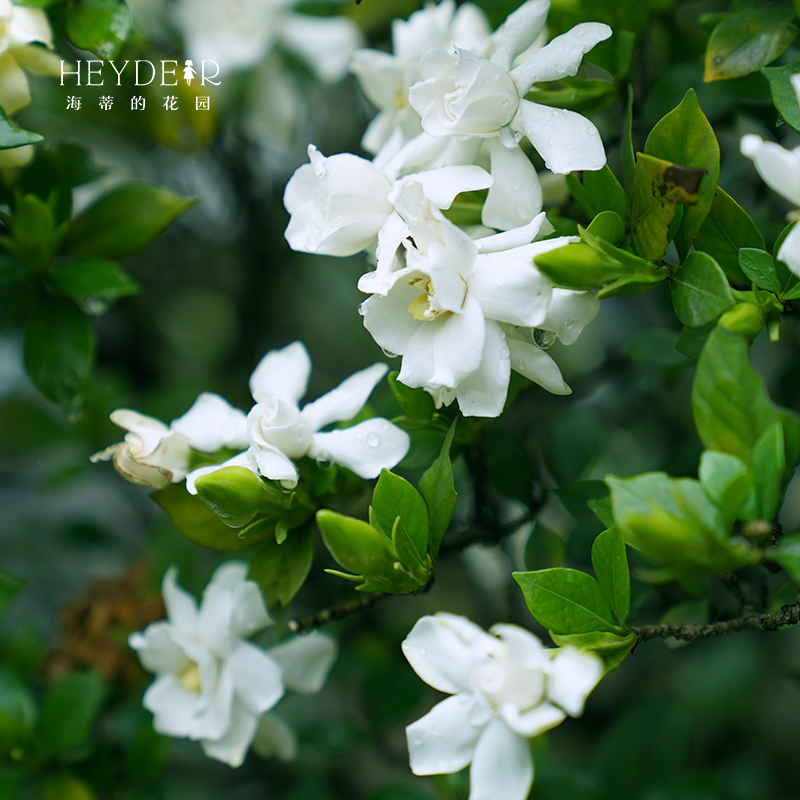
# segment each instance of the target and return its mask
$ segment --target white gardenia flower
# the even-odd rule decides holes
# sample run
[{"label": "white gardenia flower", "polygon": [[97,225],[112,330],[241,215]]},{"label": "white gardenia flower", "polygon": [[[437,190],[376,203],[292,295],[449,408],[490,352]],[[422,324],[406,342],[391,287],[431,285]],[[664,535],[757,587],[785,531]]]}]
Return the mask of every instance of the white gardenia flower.
[{"label": "white gardenia flower", "polygon": [[490,27],[485,13],[472,3],[465,3],[457,8],[454,0],[445,0],[437,5],[429,5],[411,14],[407,20],[395,19],[392,23],[392,53],[369,49],[356,50],[349,68],[356,76],[365,95],[379,111],[368,127],[362,140],[362,146],[369,152],[376,155],[380,164],[396,153],[402,145],[422,132],[419,115],[408,103],[408,89],[422,78],[419,68],[420,57],[430,48],[457,46],[482,54],[489,45]]},{"label": "white gardenia flower", "polygon": [[388,253],[401,242],[405,250],[405,268],[387,267],[388,258],[379,258],[377,270],[362,277],[358,288],[374,294],[359,307],[366,327],[383,350],[404,356],[398,379],[407,386],[426,388],[439,406],[457,398],[462,415],[496,417],[503,411],[512,368],[556,395],[570,393],[553,358],[534,342],[533,329],[540,328],[562,336],[571,343],[596,314],[600,303],[591,292],[560,293],[552,315],[547,314],[554,292],[548,280],[534,267],[534,256],[572,241],[568,236],[532,243],[545,221],[543,212],[525,227],[474,240],[426,201],[417,180],[401,181],[391,195],[402,224],[396,232],[396,241],[386,247]]},{"label": "white gardenia flower", "polygon": [[316,17],[291,11],[297,0],[229,0],[223,3],[216,0],[179,0],[174,11],[175,22],[183,35],[188,56],[196,61],[213,60],[219,65],[221,75],[232,69],[249,69],[262,62],[279,42],[302,56],[324,81],[335,82],[343,79],[353,52],[363,44],[363,36],[354,21],[342,16]]},{"label": "white gardenia flower", "polygon": [[[741,153],[753,161],[760,176],[769,187],[800,209],[800,147],[788,150],[773,142],[766,142],[754,133],[743,137],[740,144]],[[783,242],[777,255],[779,260],[783,261],[795,275],[800,276],[800,229],[796,224]],[[790,79],[800,104],[800,74],[792,75]],[[796,219],[799,211],[790,212],[789,218]]]},{"label": "white gardenia flower", "polygon": [[[148,626],[143,632],[130,635],[129,644],[138,654],[143,667],[157,676],[144,695],[143,705],[154,714],[153,726],[160,734],[199,741],[206,755],[235,767],[241,764],[266,712],[278,702],[287,688],[303,692],[317,692],[322,686],[336,655],[336,643],[322,633],[288,640],[265,651],[245,638],[271,624],[258,584],[246,579],[248,564],[230,561],[217,568],[204,592],[199,609],[193,596],[177,585],[175,568],[170,568],[164,576],[162,591],[168,619]],[[279,754],[291,753],[294,741],[279,742],[279,730],[268,721],[261,736]]]},{"label": "white gardenia flower", "polygon": [[582,712],[586,698],[602,677],[604,664],[597,656],[573,648],[545,649],[538,638],[523,628],[508,624],[493,625],[488,634],[465,617],[444,613],[421,617],[401,646],[411,666],[423,680],[437,690],[453,695],[435,706],[426,716],[406,728],[411,770],[418,775],[454,773],[470,765],[470,800],[526,800],[533,781],[533,763],[527,740],[560,724],[569,715],[577,718]]},{"label": "white gardenia flower", "polygon": [[284,348],[267,353],[251,375],[250,390],[256,403],[246,416],[217,395],[203,394],[186,414],[172,423],[172,428],[184,434],[192,447],[210,452],[223,446],[247,449],[223,463],[194,470],[187,476],[187,491],[196,495],[195,479],[227,466],[243,466],[267,478],[281,481],[287,489],[297,485],[298,473],[293,461],[306,456],[346,467],[364,479],[376,478],[383,468],[391,469],[407,454],[410,444],[409,435],[383,418],[371,418],[345,429],[321,430],[331,424],[351,419],[362,409],[374,388],[388,370],[387,365],[377,363],[352,375],[335,389],[300,409],[299,402],[305,393],[311,368],[310,356],[302,342],[297,341]]},{"label": "white gardenia flower", "polygon": [[[398,174],[445,164],[475,163],[481,150],[488,151],[494,182],[483,210],[483,224],[504,231],[524,224],[542,209],[541,187],[535,169],[518,144],[525,135],[553,173],[565,173],[575,170],[599,170],[605,163],[605,152],[598,131],[590,121],[574,111],[552,108],[524,99],[534,84],[577,74],[584,54],[613,33],[607,24],[582,23],[537,50],[536,44],[542,33],[550,4],[548,0],[530,0],[512,13],[493,36],[485,55],[460,46],[430,48],[420,59],[421,80],[409,89],[408,102],[419,113],[424,133],[407,142],[385,166],[386,172]],[[529,56],[517,64],[519,55]]]},{"label": "white gardenia flower", "polygon": [[159,489],[163,488],[171,482],[176,483],[184,479],[189,469],[190,446],[185,436],[179,432],[171,429],[159,420],[129,409],[117,409],[109,416],[113,423],[127,431],[122,442],[114,444],[90,457],[91,462],[112,460],[117,471],[130,482]]}]

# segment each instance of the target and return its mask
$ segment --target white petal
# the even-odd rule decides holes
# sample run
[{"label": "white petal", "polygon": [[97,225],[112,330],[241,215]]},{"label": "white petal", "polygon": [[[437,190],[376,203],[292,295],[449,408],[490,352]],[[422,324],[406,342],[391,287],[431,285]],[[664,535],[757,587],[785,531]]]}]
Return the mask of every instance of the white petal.
[{"label": "white petal", "polygon": [[535,169],[527,156],[516,143],[509,147],[504,144],[501,137],[495,137],[490,141],[491,171],[494,182],[488,193],[487,199],[482,210],[482,221],[485,226],[504,231],[528,225],[532,219],[541,212],[543,202],[541,185]]},{"label": "white petal", "polygon": [[292,728],[280,715],[271,712],[263,715],[260,719],[252,744],[253,750],[259,755],[263,757],[277,756],[281,761],[289,761],[295,759],[298,753],[297,738]]},{"label": "white petal", "polygon": [[359,312],[363,318],[364,325],[379,346],[389,353],[403,354],[418,328],[429,323],[416,320],[408,310],[409,305],[420,293],[420,289],[409,284],[407,279],[415,278],[419,273],[404,274],[394,280],[393,285],[385,296],[373,295],[360,305]]},{"label": "white petal", "polygon": [[501,414],[505,403],[510,377],[510,357],[504,334],[497,323],[487,319],[485,342],[481,361],[477,369],[466,378],[460,382],[455,391],[461,413],[465,416],[496,417]]},{"label": "white petal", "polygon": [[[38,75],[61,76],[61,58],[58,54],[39,45],[31,44],[25,46],[15,47],[13,53],[15,59],[21,67]],[[66,70],[72,67],[65,67]]]},{"label": "white petal", "polygon": [[444,774],[458,772],[470,763],[477,743],[484,727],[469,724],[468,713],[475,701],[471,695],[457,695],[448,698],[438,704],[426,715],[406,728],[411,771],[417,775]]},{"label": "white petal", "polygon": [[592,292],[583,292],[554,288],[547,310],[547,315],[544,321],[537,326],[556,334],[560,341],[565,345],[569,345],[575,342],[585,327],[596,317],[600,307],[600,302]]},{"label": "white petal", "polygon": [[162,581],[162,595],[168,618],[180,632],[193,632],[195,628],[197,615],[197,607],[195,598],[188,592],[177,584],[177,568],[173,566],[166,571]]},{"label": "white petal", "polygon": [[252,466],[248,458],[247,450],[221,463],[198,468],[189,472],[186,476],[186,488],[190,495],[197,495],[196,481],[199,477],[209,474],[228,466],[236,466],[245,467],[258,474],[257,470]]},{"label": "white petal", "polygon": [[511,71],[510,75],[517,85],[521,96],[525,95],[534,83],[559,80],[567,76],[573,76],[577,73],[584,55],[600,42],[609,38],[612,34],[612,30],[608,25],[594,22],[585,22],[577,25],[565,33],[556,37],[546,45],[534,53],[531,57]]},{"label": "white petal", "polygon": [[237,702],[233,705],[230,723],[223,735],[216,739],[202,739],[200,743],[206,755],[217,760],[225,763],[232,767],[237,767],[241,765],[255,734],[258,722],[258,718],[247,710],[243,704]]},{"label": "white petal", "polygon": [[474,165],[464,165],[460,166],[446,166],[406,176],[403,180],[419,182],[422,186],[424,195],[436,208],[448,210],[459,193],[487,189],[493,184],[494,180],[492,175],[482,168]]},{"label": "white petal", "polygon": [[297,485],[298,473],[292,461],[277,449],[268,445],[250,446],[246,454],[250,468],[259,474],[272,480],[279,480],[285,488],[292,488]]},{"label": "white petal", "polygon": [[564,381],[559,368],[555,361],[542,349],[534,345],[514,339],[509,339],[508,343],[511,357],[511,368],[541,386],[552,394],[563,395],[571,394],[571,389]]},{"label": "white petal", "polygon": [[376,251],[376,258],[377,266],[375,271],[362,275],[358,282],[358,289],[365,293],[375,293],[385,296],[394,283],[394,279],[390,277],[400,269],[400,262],[396,255],[401,242],[411,234],[406,223],[394,210],[378,233],[378,243]]},{"label": "white petal", "polygon": [[523,246],[532,242],[548,224],[545,212],[540,212],[531,221],[520,227],[507,230],[502,233],[495,234],[474,240],[480,254],[496,253]]},{"label": "white petal", "polygon": [[505,704],[500,710],[501,716],[510,729],[519,736],[529,738],[540,734],[560,724],[566,717],[564,711],[549,703],[545,702],[530,711],[520,714],[519,709],[512,703]]},{"label": "white petal", "polygon": [[315,432],[332,423],[350,420],[360,412],[375,387],[389,370],[387,364],[377,363],[352,375],[333,390],[303,408],[301,415]]},{"label": "white petal", "polygon": [[185,653],[174,641],[171,636],[172,624],[168,622],[157,622],[148,626],[143,632],[131,634],[128,641],[130,647],[136,650],[140,661],[145,669],[152,673],[160,674],[177,672],[183,667],[187,660]]},{"label": "white petal", "polygon": [[790,151],[773,142],[765,142],[758,136],[751,134],[743,137],[740,146],[742,154],[753,161],[759,174],[769,187],[797,206],[800,206],[800,147]]},{"label": "white petal", "polygon": [[523,327],[537,327],[545,320],[553,286],[534,266],[532,262],[513,257],[510,253],[482,254],[477,259],[469,287],[470,296],[477,300],[486,319],[496,320]]},{"label": "white petal", "polygon": [[0,105],[8,116],[29,105],[31,97],[28,79],[25,73],[11,54],[5,52],[0,59]]},{"label": "white petal", "polygon": [[516,666],[528,670],[540,670],[546,672],[552,663],[549,657],[550,650],[545,649],[540,639],[532,633],[524,628],[511,624],[499,623],[494,625],[489,629],[489,633],[502,639],[505,645],[509,660]]},{"label": "white petal", "polygon": [[324,684],[338,653],[338,647],[335,639],[327,634],[317,632],[292,638],[275,645],[269,649],[269,654],[282,668],[284,681],[288,689],[304,693],[318,692]]},{"label": "white petal", "polygon": [[192,448],[208,453],[213,453],[224,447],[234,449],[246,449],[249,444],[246,422],[246,415],[240,410],[235,408],[219,395],[205,392],[199,395],[192,407],[183,415],[171,423],[170,428],[183,434]]},{"label": "white petal", "polygon": [[505,69],[510,69],[515,57],[526,49],[538,35],[545,23],[550,6],[549,0],[528,0],[508,17],[491,38],[497,41],[491,60]]},{"label": "white petal", "polygon": [[196,726],[194,716],[198,705],[199,695],[186,689],[176,675],[166,675],[156,679],[145,692],[142,700],[143,706],[154,714],[153,727],[158,733],[175,737],[189,737]]},{"label": "white petal", "polygon": [[560,649],[552,659],[547,689],[548,699],[557,704],[572,716],[579,716],[583,711],[585,701],[589,694],[595,687],[603,675],[603,661],[591,653],[569,648]]},{"label": "white petal", "polygon": [[555,109],[522,99],[516,116],[511,124],[513,128],[526,134],[534,147],[544,159],[546,167],[555,173],[566,173],[576,170],[599,170],[606,164],[606,157],[603,143],[595,126],[586,118],[575,112],[564,109]]},{"label": "white petal", "polygon": [[470,676],[475,666],[497,649],[498,642],[467,618],[447,613],[423,616],[414,626],[401,646],[404,655],[420,678],[437,690],[453,694],[470,690]]},{"label": "white petal", "polygon": [[410,438],[406,432],[382,418],[373,418],[348,428],[314,434],[309,456],[321,461],[329,461],[349,469],[363,479],[373,479],[378,477],[382,469],[390,469],[400,462],[407,453],[410,446]]},{"label": "white petal", "polygon": [[[226,623],[232,635],[239,637],[249,636],[272,623],[265,606],[261,590],[255,581],[247,580],[249,566],[246,562],[230,561],[224,563],[216,569],[203,594],[201,617],[205,608],[220,605],[229,605],[231,610]],[[199,626],[203,627],[202,618]]]},{"label": "white petal", "polygon": [[51,46],[53,42],[53,35],[48,18],[44,11],[39,8],[28,8],[12,5],[10,18],[5,33],[9,37],[11,46],[15,48],[35,41]]},{"label": "white petal", "polygon": [[487,725],[477,744],[470,771],[470,800],[526,800],[533,781],[533,763],[527,740],[515,734],[500,717],[494,717]]},{"label": "white petal", "polygon": [[403,360],[398,380],[412,388],[423,387],[432,389],[445,388],[452,389],[477,368],[480,362],[485,340],[485,321],[478,302],[468,294],[464,304],[463,313],[446,315],[421,323],[403,351]]},{"label": "white petal", "polygon": [[249,383],[251,393],[256,402],[264,402],[271,395],[285,402],[297,405],[305,393],[311,369],[310,358],[304,344],[299,341],[295,342],[281,349],[268,352],[261,360],[252,374]]},{"label": "white petal", "polygon": [[784,240],[777,255],[778,259],[786,264],[792,273],[800,277],[800,226],[795,225],[791,230]]},{"label": "white petal", "polygon": [[363,35],[355,21],[343,16],[320,17],[303,14],[286,13],[281,20],[281,39],[288,47],[301,55],[314,69],[323,81],[331,83],[340,81],[345,75],[353,53],[364,44]]},{"label": "white petal", "polygon": [[392,106],[392,99],[405,91],[405,78],[401,60],[396,55],[373,49],[358,49],[353,55],[348,68],[350,72],[356,76],[362,91],[367,98],[376,108],[383,109]]},{"label": "white petal", "polygon": [[224,663],[220,664],[210,656],[207,660],[197,662],[201,687],[197,710],[194,715],[195,724],[188,737],[192,739],[210,739],[215,740],[223,737],[231,725],[234,702],[234,687],[232,675]]},{"label": "white petal", "polygon": [[231,653],[226,662],[231,674],[237,698],[252,714],[259,715],[272,708],[284,694],[284,686],[281,667],[270,655],[260,648],[246,641],[240,641]]}]

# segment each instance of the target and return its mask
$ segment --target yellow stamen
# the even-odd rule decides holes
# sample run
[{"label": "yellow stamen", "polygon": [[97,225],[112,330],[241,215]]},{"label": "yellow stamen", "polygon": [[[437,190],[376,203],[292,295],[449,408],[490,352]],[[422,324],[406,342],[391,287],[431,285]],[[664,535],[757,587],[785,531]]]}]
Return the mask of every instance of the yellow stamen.
[{"label": "yellow stamen", "polygon": [[201,688],[199,672],[197,664],[191,661],[180,671],[179,676],[184,687],[190,692],[199,693]]}]

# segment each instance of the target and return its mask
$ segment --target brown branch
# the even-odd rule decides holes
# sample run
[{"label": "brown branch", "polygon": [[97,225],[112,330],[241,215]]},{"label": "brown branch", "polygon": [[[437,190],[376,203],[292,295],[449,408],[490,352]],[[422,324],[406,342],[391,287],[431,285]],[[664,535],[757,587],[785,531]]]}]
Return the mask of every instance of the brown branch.
[{"label": "brown branch", "polygon": [[372,608],[377,602],[390,595],[387,593],[375,592],[364,595],[352,601],[311,614],[299,616],[288,621],[287,626],[292,633],[306,633],[327,623],[339,620],[358,612]]},{"label": "brown branch", "polygon": [[750,615],[737,619],[698,626],[686,625],[648,625],[631,629],[638,635],[634,649],[644,640],[674,638],[689,642],[710,638],[721,635],[749,630],[758,630],[773,631],[787,625],[794,625],[800,623],[800,603],[781,607],[780,611],[756,615]]}]

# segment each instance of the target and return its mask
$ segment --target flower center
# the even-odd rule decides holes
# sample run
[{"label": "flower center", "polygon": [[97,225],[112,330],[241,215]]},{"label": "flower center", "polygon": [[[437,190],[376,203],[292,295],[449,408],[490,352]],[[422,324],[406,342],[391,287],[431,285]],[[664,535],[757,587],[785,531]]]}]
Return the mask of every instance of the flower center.
[{"label": "flower center", "polygon": [[426,280],[420,277],[415,277],[408,281],[410,286],[417,286],[422,289],[423,293],[418,296],[409,304],[408,309],[409,313],[416,319],[420,321],[430,321],[451,313],[450,311],[438,310],[434,307],[433,302],[435,292],[430,279]]},{"label": "flower center", "polygon": [[179,673],[179,677],[184,687],[189,691],[195,693],[199,693],[201,689],[199,670],[197,664],[189,660]]}]

